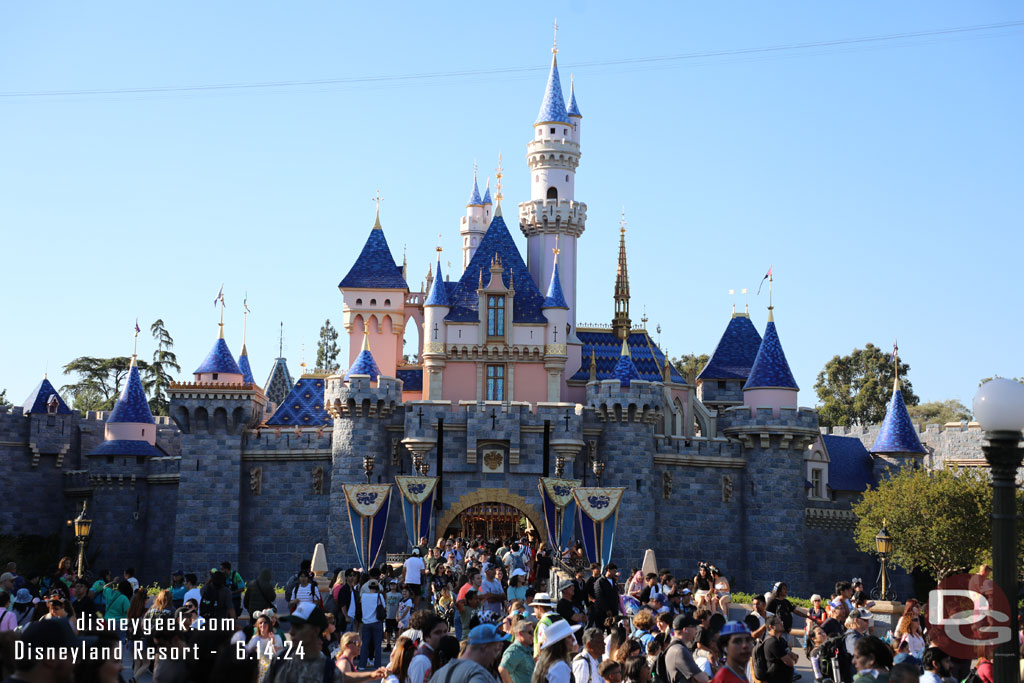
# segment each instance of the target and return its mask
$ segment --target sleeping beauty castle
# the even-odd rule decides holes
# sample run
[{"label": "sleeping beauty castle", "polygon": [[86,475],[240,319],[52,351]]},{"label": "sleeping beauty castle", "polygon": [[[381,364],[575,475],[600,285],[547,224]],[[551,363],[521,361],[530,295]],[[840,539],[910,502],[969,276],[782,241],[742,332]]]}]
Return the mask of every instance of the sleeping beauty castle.
[{"label": "sleeping beauty castle", "polygon": [[[223,328],[190,380],[170,386],[170,418],[153,419],[135,366],[112,413],[71,411],[48,380],[44,379],[24,405],[0,414],[0,485],[17,504],[0,522],[0,534],[61,536],[66,548],[74,541],[65,523],[85,507],[92,524],[85,557],[93,567],[134,568],[147,581],[166,580],[173,568],[199,572],[228,559],[247,576],[269,566],[280,583],[321,542],[332,567],[365,565],[409,550],[412,540],[450,535],[497,537],[528,534],[557,545],[581,539],[590,558],[638,567],[646,548],[653,548],[661,565],[686,574],[701,560],[715,561],[736,588],[756,592],[783,578],[801,596],[853,575],[874,577],[878,561],[853,547],[851,502],[891,467],[944,466],[945,458],[982,439],[978,430],[919,430],[911,424],[897,386],[883,426],[825,435],[814,410],[798,406],[798,388],[783,351],[784,316],[777,327],[772,308],[758,326],[745,311],[723,316],[724,332],[708,363],[691,384],[631,315],[626,226],[600,226],[594,239],[619,239],[608,325],[583,325],[578,322],[578,265],[586,243],[587,205],[574,192],[581,159],[583,118],[573,83],[565,97],[554,51],[538,114],[524,129],[531,195],[515,207],[503,204],[501,164],[493,187],[474,181],[459,226],[461,271],[445,272],[439,252],[423,286],[411,288],[405,267],[395,262],[379,212],[355,261],[340,280],[342,314],[350,348],[344,373],[305,372],[293,383],[283,358],[278,358],[265,385],[255,382],[244,338],[236,359]],[[411,324],[420,332],[416,356],[403,356],[403,337]],[[511,234],[517,228],[526,239],[522,253]]]}]

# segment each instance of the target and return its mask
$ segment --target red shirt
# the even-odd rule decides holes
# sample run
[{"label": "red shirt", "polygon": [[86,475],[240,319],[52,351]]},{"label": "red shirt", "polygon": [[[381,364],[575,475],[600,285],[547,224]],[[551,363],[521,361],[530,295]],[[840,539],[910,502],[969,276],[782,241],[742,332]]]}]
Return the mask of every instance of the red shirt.
[{"label": "red shirt", "polygon": [[715,675],[711,680],[711,683],[749,683],[744,679],[739,677],[728,668],[728,666],[723,666]]}]

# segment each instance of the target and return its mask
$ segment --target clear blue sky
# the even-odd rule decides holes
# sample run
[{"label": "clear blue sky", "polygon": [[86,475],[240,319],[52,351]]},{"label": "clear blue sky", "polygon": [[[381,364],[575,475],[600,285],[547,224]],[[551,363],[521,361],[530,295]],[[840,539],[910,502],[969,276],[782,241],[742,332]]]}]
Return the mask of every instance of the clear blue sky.
[{"label": "clear blue sky", "polygon": [[[814,404],[813,380],[828,359],[870,342],[889,349],[896,336],[916,391],[925,400],[957,398],[969,403],[981,376],[1022,376],[1021,286],[1024,26],[767,52],[742,50],[1024,20],[1024,8],[1013,2],[602,3],[572,0],[568,3],[341,3],[337,2],[5,3],[0,8],[0,129],[0,220],[4,290],[0,385],[19,403],[48,369],[59,387],[61,366],[76,356],[130,354],[133,323],[165,319],[186,374],[198,365],[216,337],[215,294],[223,281],[228,301],[227,338],[236,355],[241,345],[241,297],[247,289],[251,308],[248,345],[257,380],[263,382],[277,353],[278,322],[285,322],[285,355],[297,375],[302,339],[311,364],[318,330],[326,317],[340,323],[342,299],[337,289],[373,223],[372,194],[381,189],[383,227],[398,260],[407,244],[412,283],[422,281],[440,231],[453,263],[475,158],[485,174],[505,152],[507,215],[528,193],[525,151],[545,83],[553,18],[558,17],[561,72],[565,86],[574,71],[584,127],[576,198],[589,204],[582,246],[580,321],[610,322],[619,212],[626,206],[633,318],[646,311],[671,354],[712,351],[729,319],[730,288],[750,287],[754,323],[763,330],[767,296],[752,297],[769,264],[774,264],[776,321],[805,406]],[[324,80],[336,82],[283,87],[114,93],[114,89]],[[352,81],[347,78],[435,73],[444,77]],[[98,95],[9,96],[18,93],[106,90]],[[153,340],[140,336],[140,356],[149,358]],[[637,58],[704,54],[654,62]]]}]

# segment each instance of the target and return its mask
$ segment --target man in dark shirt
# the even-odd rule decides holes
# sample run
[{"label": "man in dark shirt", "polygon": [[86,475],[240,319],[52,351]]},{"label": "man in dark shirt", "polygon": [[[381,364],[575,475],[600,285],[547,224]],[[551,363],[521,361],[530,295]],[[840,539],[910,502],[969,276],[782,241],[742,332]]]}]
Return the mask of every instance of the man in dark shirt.
[{"label": "man in dark shirt", "polygon": [[82,616],[95,617],[96,611],[95,604],[88,594],[89,586],[86,580],[80,578],[75,581],[72,587],[73,597],[72,603],[75,614]]},{"label": "man in dark shirt", "polygon": [[595,598],[593,609],[592,623],[604,627],[606,618],[616,616],[620,613],[619,602],[619,594],[616,585],[618,577],[618,570],[616,565],[610,563],[605,569],[604,576],[595,583]]},{"label": "man in dark shirt", "polygon": [[690,649],[696,637],[697,623],[693,618],[683,615],[678,615],[673,622],[673,636],[665,651],[665,667],[669,683],[709,683],[709,678],[695,662]]},{"label": "man in dark shirt", "polygon": [[647,574],[645,577],[645,584],[639,595],[639,601],[642,605],[646,605],[650,601],[650,597],[653,591],[654,592],[658,582],[658,575],[652,572]]},{"label": "man in dark shirt", "polygon": [[792,628],[794,613],[806,617],[807,613],[803,608],[796,607],[787,599],[788,589],[786,582],[780,582],[775,585],[774,597],[767,606],[767,611],[773,613],[781,618],[784,626],[784,632],[788,634]]},{"label": "man in dark shirt", "polygon": [[822,623],[822,628],[828,637],[831,637],[843,633],[845,629],[844,623],[848,614],[844,603],[840,600],[836,600],[829,604],[829,618]]},{"label": "man in dark shirt", "polygon": [[572,625],[583,623],[585,619],[585,615],[579,608],[574,599],[576,588],[574,581],[564,580],[559,584],[560,594],[560,598],[557,604],[556,611],[561,617]]},{"label": "man in dark shirt", "polygon": [[768,679],[763,683],[790,683],[793,679],[794,668],[798,658],[796,654],[791,652],[787,642],[783,621],[780,616],[769,616],[766,620],[769,635],[764,642],[764,650],[768,668]]}]

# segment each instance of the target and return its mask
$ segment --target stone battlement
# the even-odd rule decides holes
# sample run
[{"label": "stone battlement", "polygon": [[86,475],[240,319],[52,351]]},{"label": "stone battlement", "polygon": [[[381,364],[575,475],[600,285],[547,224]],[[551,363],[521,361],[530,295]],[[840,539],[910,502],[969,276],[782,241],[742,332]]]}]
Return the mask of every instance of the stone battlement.
[{"label": "stone battlement", "polygon": [[369,417],[376,416],[387,417],[402,405],[402,395],[403,381],[394,378],[379,377],[376,387],[371,386],[371,379],[369,375],[350,375],[345,382],[338,374],[327,379],[324,394],[325,407],[330,415],[336,419],[340,417]]},{"label": "stone battlement", "polygon": [[758,407],[756,416],[752,416],[753,411],[750,406],[731,406],[720,413],[719,426],[723,431],[727,429],[746,426],[792,428],[819,431],[818,414],[816,410],[804,407],[794,408],[781,407],[777,417],[772,414],[772,409],[768,407]]},{"label": "stone battlement", "polygon": [[[914,426],[919,434],[940,433],[947,431],[965,432],[974,431],[983,431],[980,423],[963,421],[961,422],[951,422],[940,425],[936,423],[915,423]],[[877,435],[881,425],[856,425],[848,426],[820,427],[820,434],[844,436]]]}]

